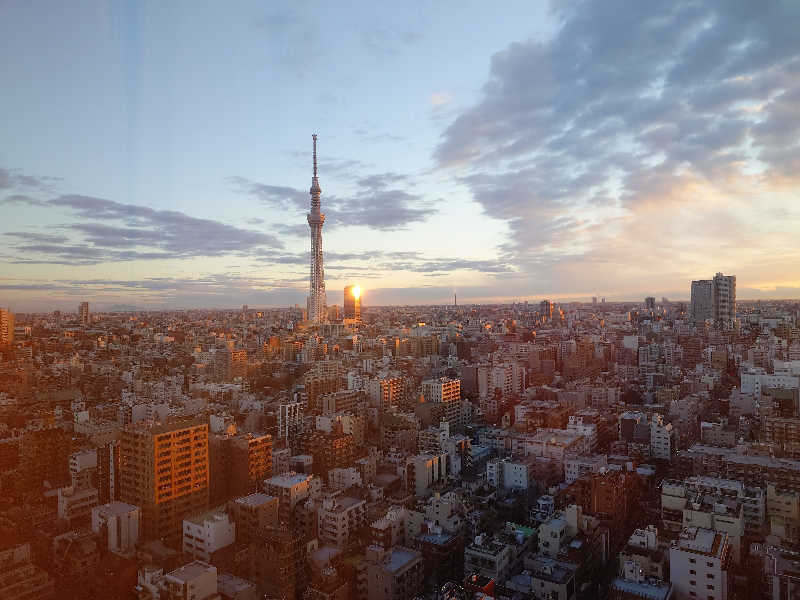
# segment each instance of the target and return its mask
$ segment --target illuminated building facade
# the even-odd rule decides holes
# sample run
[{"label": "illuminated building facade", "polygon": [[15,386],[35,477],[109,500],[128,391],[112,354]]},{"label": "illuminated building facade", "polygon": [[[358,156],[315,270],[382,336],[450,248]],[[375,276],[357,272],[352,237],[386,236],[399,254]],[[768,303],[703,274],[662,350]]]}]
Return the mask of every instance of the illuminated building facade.
[{"label": "illuminated building facade", "polygon": [[349,319],[360,320],[361,316],[361,288],[357,285],[349,285],[344,288],[343,311],[343,319]]},{"label": "illuminated building facade", "polygon": [[182,522],[187,515],[201,512],[207,509],[209,494],[209,477],[208,424],[200,419],[182,419],[162,424],[142,423],[130,426],[123,430],[120,441],[120,500],[140,507],[142,512],[142,539],[147,540],[162,539],[166,544],[177,547],[181,540]]}]

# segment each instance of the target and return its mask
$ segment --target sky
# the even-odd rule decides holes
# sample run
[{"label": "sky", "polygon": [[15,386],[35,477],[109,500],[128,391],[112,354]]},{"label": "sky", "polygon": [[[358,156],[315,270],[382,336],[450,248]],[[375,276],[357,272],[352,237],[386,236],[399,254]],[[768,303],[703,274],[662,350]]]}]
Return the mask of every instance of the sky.
[{"label": "sky", "polygon": [[19,311],[73,310],[85,299],[97,310],[304,305],[308,288],[311,133],[318,134],[327,302],[340,304],[344,285],[360,283],[366,305],[459,302],[609,299],[688,298],[691,279],[736,274],[738,298],[799,298],[800,285],[800,1],[732,0],[502,2],[443,1],[398,7],[366,2],[52,2],[0,0],[0,305]]}]

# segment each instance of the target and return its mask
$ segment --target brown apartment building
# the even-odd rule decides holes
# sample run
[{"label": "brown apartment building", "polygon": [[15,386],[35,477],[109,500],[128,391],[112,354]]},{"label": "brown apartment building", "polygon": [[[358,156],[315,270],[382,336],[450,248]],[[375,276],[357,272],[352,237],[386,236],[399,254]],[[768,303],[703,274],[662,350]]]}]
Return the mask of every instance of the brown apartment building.
[{"label": "brown apartment building", "polygon": [[141,539],[148,540],[162,539],[166,544],[176,547],[180,544],[182,531],[182,520],[187,515],[204,511],[208,508],[209,492],[209,480],[208,425],[205,420],[190,418],[173,420],[165,423],[138,423],[123,430],[120,441],[120,500],[140,507],[142,516]]}]

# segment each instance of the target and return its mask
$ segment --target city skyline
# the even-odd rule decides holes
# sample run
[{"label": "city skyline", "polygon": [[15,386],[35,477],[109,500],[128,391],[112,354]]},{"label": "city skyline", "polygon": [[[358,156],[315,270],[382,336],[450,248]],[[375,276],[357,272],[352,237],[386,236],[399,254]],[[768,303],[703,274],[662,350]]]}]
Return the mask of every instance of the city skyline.
[{"label": "city skyline", "polygon": [[[796,176],[800,43],[793,33],[799,10],[786,2],[749,5],[676,3],[658,7],[590,2],[578,8],[514,2],[499,16],[478,3],[438,6],[423,15],[398,14],[390,23],[379,10],[359,6],[349,21],[325,5],[261,7],[244,3],[235,11],[205,8],[186,20],[167,6],[49,7],[50,18],[42,19],[38,4],[4,4],[0,48],[10,59],[0,69],[16,91],[0,100],[0,122],[15,146],[0,147],[0,298],[15,311],[70,309],[84,297],[99,309],[304,305],[307,294],[307,134],[314,129],[326,140],[326,241],[330,302],[340,304],[343,286],[358,281],[372,305],[447,304],[456,292],[464,302],[609,299],[631,300],[649,296],[689,299],[690,281],[717,271],[737,273],[739,299],[800,297]],[[203,60],[207,39],[228,52]],[[642,36],[620,35],[639,22]],[[392,86],[399,74],[406,86]]]},{"label": "city skyline", "polygon": [[529,0],[404,3],[239,0],[233,3],[6,0],[0,12],[0,227],[0,600],[764,600],[800,595],[800,0]]}]

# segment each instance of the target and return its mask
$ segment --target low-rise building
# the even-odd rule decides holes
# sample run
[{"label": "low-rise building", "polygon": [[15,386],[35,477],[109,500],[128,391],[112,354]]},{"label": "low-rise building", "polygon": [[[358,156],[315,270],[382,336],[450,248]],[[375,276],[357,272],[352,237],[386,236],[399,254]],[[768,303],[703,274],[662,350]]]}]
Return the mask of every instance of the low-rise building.
[{"label": "low-rise building", "polygon": [[228,513],[220,509],[215,509],[202,514],[184,519],[183,524],[183,538],[182,549],[183,553],[196,559],[208,562],[215,552],[234,543],[236,539],[235,530],[235,524]]},{"label": "low-rise building", "polygon": [[499,540],[489,537],[484,533],[475,538],[474,542],[466,547],[464,553],[464,572],[467,577],[476,573],[485,577],[500,581],[504,579],[509,574],[513,557],[513,547]]}]

